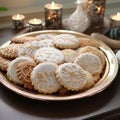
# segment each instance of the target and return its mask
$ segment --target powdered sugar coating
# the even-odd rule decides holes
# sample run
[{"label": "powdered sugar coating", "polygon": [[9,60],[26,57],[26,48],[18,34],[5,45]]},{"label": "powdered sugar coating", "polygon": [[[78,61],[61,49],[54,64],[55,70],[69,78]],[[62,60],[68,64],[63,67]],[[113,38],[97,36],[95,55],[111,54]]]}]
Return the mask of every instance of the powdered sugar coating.
[{"label": "powdered sugar coating", "polygon": [[58,66],[54,63],[40,63],[42,64],[38,64],[33,70],[31,74],[32,84],[34,85],[35,89],[39,91],[40,92],[47,94],[50,94],[57,91],[59,88],[60,90],[60,85],[56,78],[55,73],[56,70]]},{"label": "powdered sugar coating", "polygon": [[24,45],[19,48],[18,51],[19,56],[28,56],[33,58],[36,51],[37,50],[40,48],[39,45],[39,41],[31,41],[33,42],[28,42],[24,43]]},{"label": "powdered sugar coating", "polygon": [[73,63],[65,63],[61,65],[60,65],[56,73],[57,75],[58,80],[61,84],[62,85],[69,90],[75,91],[82,90],[85,85],[87,81],[86,77],[86,73],[85,72],[80,66]]},{"label": "powdered sugar coating", "polygon": [[89,53],[85,53],[80,55],[76,58],[75,63],[82,67],[83,69],[87,71],[91,74],[93,75],[97,73],[101,73],[102,71],[102,64],[100,58],[94,54],[87,52]]},{"label": "powdered sugar coating", "polygon": [[54,47],[53,42],[53,40],[49,39],[46,39],[42,40],[39,42],[39,46],[40,48],[45,47]]},{"label": "powdered sugar coating", "polygon": [[62,34],[55,36],[54,41],[55,46],[61,49],[75,49],[79,47],[79,40],[76,36],[69,34]]},{"label": "powdered sugar coating", "polygon": [[38,35],[35,37],[41,40],[49,39],[53,40],[53,38],[57,35],[55,34],[42,34]]},{"label": "powdered sugar coating", "polygon": [[55,48],[49,47],[42,47],[44,48],[40,48],[40,49],[36,51],[35,56],[35,58],[36,62],[40,63],[47,62],[52,62],[58,64],[60,64],[64,62],[64,57],[63,53],[59,50]]}]

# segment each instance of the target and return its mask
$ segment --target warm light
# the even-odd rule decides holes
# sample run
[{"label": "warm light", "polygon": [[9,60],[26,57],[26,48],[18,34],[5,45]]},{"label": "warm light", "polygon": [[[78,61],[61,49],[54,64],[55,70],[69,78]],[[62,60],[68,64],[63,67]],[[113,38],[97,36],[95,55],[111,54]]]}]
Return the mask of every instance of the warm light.
[{"label": "warm light", "polygon": [[22,20],[26,17],[25,16],[20,14],[15,14],[17,15],[13,15],[12,18],[14,20]]},{"label": "warm light", "polygon": [[36,25],[40,25],[42,22],[42,20],[40,19],[35,18],[30,20],[29,19],[29,24]]},{"label": "warm light", "polygon": [[110,16],[112,20],[119,21],[120,21],[120,12],[119,12],[115,15]]},{"label": "warm light", "polygon": [[53,2],[50,3],[45,5],[45,8],[49,9],[53,9],[53,10],[57,9],[61,9],[63,6],[60,4]]},{"label": "warm light", "polygon": [[118,11],[117,16],[120,16],[120,13]]},{"label": "warm light", "polygon": [[100,14],[100,12],[101,8],[99,6],[97,9]]},{"label": "warm light", "polygon": [[51,5],[51,7],[55,7],[55,2],[52,2]]}]

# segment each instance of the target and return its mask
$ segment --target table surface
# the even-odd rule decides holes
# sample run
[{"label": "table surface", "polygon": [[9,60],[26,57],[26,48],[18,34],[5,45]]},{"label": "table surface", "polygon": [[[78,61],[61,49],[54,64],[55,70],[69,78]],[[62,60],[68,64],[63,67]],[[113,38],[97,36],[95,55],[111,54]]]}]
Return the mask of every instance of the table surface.
[{"label": "table surface", "polygon": [[[120,69],[115,79],[111,85],[106,89],[100,93],[96,95],[86,98],[77,100],[60,102],[41,101],[29,99],[19,95],[9,90],[1,84],[0,85],[0,120],[55,120],[60,120],[58,119],[65,120],[91,120],[103,120],[104,117],[104,120],[120,120],[120,73]],[[4,29],[0,29],[0,45],[9,40],[19,32],[19,31],[12,30],[11,28],[8,28]]]}]

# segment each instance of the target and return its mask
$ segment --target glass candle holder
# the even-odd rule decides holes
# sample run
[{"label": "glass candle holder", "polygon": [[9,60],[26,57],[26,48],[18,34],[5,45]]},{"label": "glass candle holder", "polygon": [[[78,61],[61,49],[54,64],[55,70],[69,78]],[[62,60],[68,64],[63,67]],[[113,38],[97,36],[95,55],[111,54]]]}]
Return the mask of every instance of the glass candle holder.
[{"label": "glass candle holder", "polygon": [[96,28],[102,27],[103,25],[104,20],[105,6],[106,0],[88,0],[87,5],[88,14],[89,14],[91,21],[92,26]]},{"label": "glass candle holder", "polygon": [[48,29],[61,29],[62,27],[62,14],[63,6],[60,4],[52,2],[52,3],[47,4],[44,6],[45,10],[45,27]]},{"label": "glass candle holder", "polygon": [[43,29],[42,22],[42,20],[40,19],[35,18],[30,20],[29,21],[29,31],[38,31]]},{"label": "glass candle holder", "polygon": [[20,30],[18,29],[23,29],[24,27],[24,22],[25,16],[20,14],[15,14],[17,15],[13,15],[12,18],[12,28],[15,29]]},{"label": "glass candle holder", "polygon": [[110,16],[110,27],[112,28],[120,26],[120,13],[118,11],[118,13]]}]

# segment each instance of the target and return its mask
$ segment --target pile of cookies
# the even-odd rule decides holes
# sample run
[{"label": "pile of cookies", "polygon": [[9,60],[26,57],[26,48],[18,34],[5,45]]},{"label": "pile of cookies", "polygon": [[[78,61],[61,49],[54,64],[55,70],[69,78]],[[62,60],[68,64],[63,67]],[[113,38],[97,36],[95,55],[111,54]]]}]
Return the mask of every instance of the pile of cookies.
[{"label": "pile of cookies", "polygon": [[58,93],[59,95],[68,93],[73,92],[78,92],[86,90],[90,88],[96,84],[100,79],[103,73],[104,73],[106,62],[104,53],[99,49],[98,44],[85,37],[78,37],[74,35],[70,34],[49,34],[45,33],[47,34],[42,34],[34,36],[30,36],[16,37],[11,40],[11,44],[10,45],[0,49],[0,70],[6,72],[8,79],[14,83],[23,87],[29,90],[35,90],[42,94],[49,94]]}]

